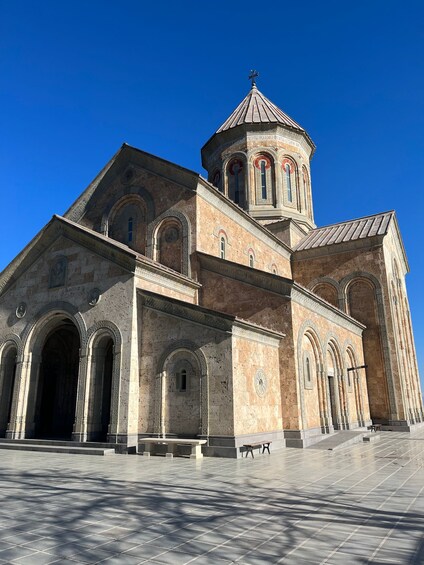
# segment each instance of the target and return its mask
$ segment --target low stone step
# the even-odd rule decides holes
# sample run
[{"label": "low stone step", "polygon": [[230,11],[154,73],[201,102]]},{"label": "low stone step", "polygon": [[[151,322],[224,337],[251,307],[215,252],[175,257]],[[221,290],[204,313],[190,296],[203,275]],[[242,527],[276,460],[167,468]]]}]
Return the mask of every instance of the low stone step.
[{"label": "low stone step", "polygon": [[24,439],[16,439],[0,438],[0,443],[5,444],[15,444],[22,445],[20,444],[36,445],[47,446],[45,445],[60,446],[81,447],[104,448],[110,449],[111,448],[115,448],[118,444],[103,442],[77,442],[70,440],[48,439],[38,439],[34,438]]},{"label": "low stone step", "polygon": [[0,449],[6,450],[25,451],[59,453],[89,455],[95,455],[102,456],[115,454],[115,448],[99,448],[89,447],[54,445],[44,445],[25,443],[6,443],[0,442]]},{"label": "low stone step", "polygon": [[324,439],[319,442],[308,447],[308,449],[313,449],[330,450],[332,451],[347,447],[354,444],[361,442],[363,437],[368,432],[360,431],[342,431],[336,432],[328,436]]}]

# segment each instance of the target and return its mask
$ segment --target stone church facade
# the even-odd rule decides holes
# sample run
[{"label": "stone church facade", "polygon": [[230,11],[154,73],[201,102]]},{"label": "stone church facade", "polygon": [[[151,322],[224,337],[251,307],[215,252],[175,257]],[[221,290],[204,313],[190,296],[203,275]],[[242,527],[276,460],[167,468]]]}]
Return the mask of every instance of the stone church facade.
[{"label": "stone church facade", "polygon": [[65,214],[52,219],[0,275],[0,438],[67,438],[79,442],[110,442],[133,448],[146,436],[205,438],[204,455],[238,457],[242,445],[254,440],[273,441],[273,447],[306,447],[339,430],[360,428],[375,422],[386,428],[407,432],[423,422],[423,407],[405,281],[408,265],[394,211],[319,228],[314,223],[310,165],[315,146],[305,130],[271,102],[253,85],[251,91],[202,149],[202,161],[209,178],[124,144]]}]

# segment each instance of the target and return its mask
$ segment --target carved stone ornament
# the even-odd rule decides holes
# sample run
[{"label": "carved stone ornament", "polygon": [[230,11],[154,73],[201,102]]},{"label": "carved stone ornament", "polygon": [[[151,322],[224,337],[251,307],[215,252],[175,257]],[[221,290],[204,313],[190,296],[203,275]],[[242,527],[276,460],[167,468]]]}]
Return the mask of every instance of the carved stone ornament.
[{"label": "carved stone ornament", "polygon": [[22,318],[26,315],[27,310],[27,306],[25,302],[21,302],[17,307],[15,313],[17,318],[21,319]]},{"label": "carved stone ornament", "polygon": [[125,184],[131,183],[134,179],[135,175],[135,172],[133,168],[130,167],[126,169],[121,178],[122,183]]},{"label": "carved stone ornament", "polygon": [[67,264],[67,257],[59,257],[55,262],[51,268],[50,273],[49,287],[54,288],[64,286],[66,278]]},{"label": "carved stone ornament", "polygon": [[259,369],[256,374],[255,377],[254,381],[256,392],[258,396],[263,397],[265,395],[267,388],[267,379],[262,369]]},{"label": "carved stone ornament", "polygon": [[178,240],[179,238],[179,233],[178,229],[174,227],[171,227],[166,230],[165,235],[165,241],[168,243],[172,243]]},{"label": "carved stone ornament", "polygon": [[88,296],[88,304],[91,306],[95,306],[100,301],[101,297],[101,293],[99,289],[98,288],[94,288],[89,291]]}]

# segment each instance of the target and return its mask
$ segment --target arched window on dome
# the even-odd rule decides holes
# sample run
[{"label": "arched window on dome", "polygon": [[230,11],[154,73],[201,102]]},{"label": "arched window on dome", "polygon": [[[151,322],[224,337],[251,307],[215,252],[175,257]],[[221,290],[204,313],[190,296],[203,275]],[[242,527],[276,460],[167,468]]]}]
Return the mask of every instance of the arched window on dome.
[{"label": "arched window on dome", "polygon": [[133,219],[131,216],[128,220],[128,226],[127,237],[128,243],[131,243],[133,240]]},{"label": "arched window on dome", "polygon": [[221,174],[219,170],[215,170],[215,171],[212,176],[212,184],[221,192],[223,191],[222,187],[221,178]]},{"label": "arched window on dome", "polygon": [[307,170],[305,166],[303,166],[302,169],[302,173],[303,195],[303,211],[307,212],[309,206],[308,206],[310,190],[310,184],[309,175]]},{"label": "arched window on dome", "polygon": [[231,200],[242,207],[243,207],[245,198],[245,178],[243,162],[239,159],[235,158],[228,165],[227,169],[228,191],[228,195]]},{"label": "arched window on dome", "polygon": [[284,198],[286,205],[293,206],[298,206],[299,199],[297,194],[298,190],[297,181],[297,168],[295,163],[292,159],[286,158],[282,162],[283,176],[283,181],[285,196]]},{"label": "arched window on dome", "polygon": [[273,205],[275,200],[274,195],[274,170],[272,158],[267,155],[261,154],[254,159],[255,189],[255,199],[257,205],[264,204],[268,204]]}]

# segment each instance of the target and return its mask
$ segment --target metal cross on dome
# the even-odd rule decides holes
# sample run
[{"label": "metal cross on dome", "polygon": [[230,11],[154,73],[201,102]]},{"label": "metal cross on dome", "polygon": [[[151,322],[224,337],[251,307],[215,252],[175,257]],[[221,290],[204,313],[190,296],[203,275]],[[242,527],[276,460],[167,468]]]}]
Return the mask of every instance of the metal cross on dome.
[{"label": "metal cross on dome", "polygon": [[259,76],[259,72],[255,70],[251,70],[249,75],[248,79],[252,81],[252,87],[255,86],[256,86],[256,81],[255,79]]}]

